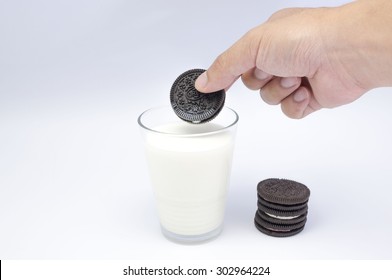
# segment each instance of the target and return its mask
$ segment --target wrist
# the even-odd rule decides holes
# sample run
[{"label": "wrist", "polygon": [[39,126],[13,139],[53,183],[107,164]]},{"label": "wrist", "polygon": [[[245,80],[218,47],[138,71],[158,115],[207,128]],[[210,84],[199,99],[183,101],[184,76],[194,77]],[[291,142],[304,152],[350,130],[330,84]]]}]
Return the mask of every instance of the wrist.
[{"label": "wrist", "polygon": [[328,60],[335,67],[339,68],[347,75],[346,79],[351,79],[357,86],[367,91],[373,88],[385,86],[392,86],[392,27],[392,1],[388,0],[361,0],[336,8],[329,9],[326,19],[324,31],[324,44],[327,49]]}]

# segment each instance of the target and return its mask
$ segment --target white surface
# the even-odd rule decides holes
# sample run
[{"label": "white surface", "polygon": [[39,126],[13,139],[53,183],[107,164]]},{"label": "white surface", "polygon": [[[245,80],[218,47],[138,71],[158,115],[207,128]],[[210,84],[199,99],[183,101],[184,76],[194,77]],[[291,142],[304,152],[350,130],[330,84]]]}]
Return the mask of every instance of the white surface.
[{"label": "white surface", "polygon": [[[165,240],[160,231],[136,119],[141,112],[150,107],[167,104],[170,87],[175,78],[184,71],[196,67],[208,67],[214,58],[250,28],[264,21],[275,11],[286,6],[316,6],[333,5],[344,1],[177,1],[61,1],[26,1],[0,1],[0,259],[16,258],[81,259],[217,259],[390,259],[392,255],[392,182],[392,146],[392,89],[376,89],[351,105],[332,110],[324,110],[299,121],[286,118],[278,108],[264,104],[256,92],[251,92],[238,82],[228,93],[226,104],[236,110],[240,115],[224,229],[219,238],[203,245],[185,247]],[[284,239],[271,238],[258,232],[252,224],[256,206],[256,183],[268,177],[285,177],[305,183],[312,190],[307,226],[300,235]]]}]

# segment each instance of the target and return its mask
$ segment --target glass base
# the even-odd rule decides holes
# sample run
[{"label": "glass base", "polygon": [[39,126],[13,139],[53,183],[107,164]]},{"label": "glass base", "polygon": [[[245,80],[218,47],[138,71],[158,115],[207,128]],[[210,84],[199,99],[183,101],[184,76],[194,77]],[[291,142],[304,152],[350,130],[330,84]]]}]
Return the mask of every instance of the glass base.
[{"label": "glass base", "polygon": [[165,237],[171,241],[178,243],[185,244],[197,244],[209,241],[215,238],[221,233],[223,227],[222,225],[212,231],[199,235],[183,235],[174,233],[167,230],[162,226],[161,227],[162,232]]}]

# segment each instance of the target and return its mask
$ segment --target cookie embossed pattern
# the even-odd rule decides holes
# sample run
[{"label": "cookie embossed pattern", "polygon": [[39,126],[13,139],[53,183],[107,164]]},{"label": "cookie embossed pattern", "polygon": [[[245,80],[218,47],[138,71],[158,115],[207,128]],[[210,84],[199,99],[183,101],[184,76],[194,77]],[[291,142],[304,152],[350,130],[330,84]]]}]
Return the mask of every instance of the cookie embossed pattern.
[{"label": "cookie embossed pattern", "polygon": [[181,74],[175,81],[172,86],[170,93],[170,99],[171,105],[174,111],[179,118],[189,123],[198,124],[208,122],[217,116],[223,107],[225,100],[225,91],[223,90],[207,94],[199,92],[195,87],[195,80],[206,70],[200,69],[192,69]]},{"label": "cookie embossed pattern", "polygon": [[268,179],[258,185],[258,191],[260,196],[266,200],[274,203],[291,204],[297,204],[306,202],[310,195],[310,190],[304,185],[298,182],[282,179]]}]

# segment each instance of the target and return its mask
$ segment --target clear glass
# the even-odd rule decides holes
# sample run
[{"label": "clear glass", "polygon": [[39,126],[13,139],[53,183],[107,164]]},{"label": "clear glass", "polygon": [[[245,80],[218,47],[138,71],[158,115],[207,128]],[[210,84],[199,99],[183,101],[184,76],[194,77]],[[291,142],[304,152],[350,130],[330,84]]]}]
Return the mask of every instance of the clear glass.
[{"label": "clear glass", "polygon": [[238,115],[234,110],[224,107],[217,117],[208,123],[200,124],[192,124],[182,121],[176,116],[171,106],[149,109],[141,114],[138,121],[142,131],[147,159],[152,185],[154,190],[159,218],[163,234],[171,240],[184,243],[190,243],[201,242],[215,237],[220,234],[222,227],[231,168],[232,157],[235,139],[235,133],[238,120]]}]

